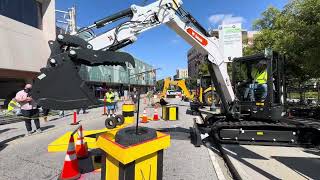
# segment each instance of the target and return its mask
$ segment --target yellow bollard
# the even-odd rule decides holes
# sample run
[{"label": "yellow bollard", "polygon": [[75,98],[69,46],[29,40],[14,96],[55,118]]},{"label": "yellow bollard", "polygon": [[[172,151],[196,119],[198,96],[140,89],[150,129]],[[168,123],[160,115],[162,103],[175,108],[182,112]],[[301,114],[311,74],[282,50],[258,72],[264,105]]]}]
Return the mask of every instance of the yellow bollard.
[{"label": "yellow bollard", "polygon": [[134,117],[135,105],[132,103],[125,103],[124,105],[123,103],[122,110],[122,114],[126,123],[133,123],[134,121]]},{"label": "yellow bollard", "polygon": [[172,120],[170,121],[178,120],[178,108],[177,106],[169,105],[167,106],[162,106],[162,119],[165,120]]}]

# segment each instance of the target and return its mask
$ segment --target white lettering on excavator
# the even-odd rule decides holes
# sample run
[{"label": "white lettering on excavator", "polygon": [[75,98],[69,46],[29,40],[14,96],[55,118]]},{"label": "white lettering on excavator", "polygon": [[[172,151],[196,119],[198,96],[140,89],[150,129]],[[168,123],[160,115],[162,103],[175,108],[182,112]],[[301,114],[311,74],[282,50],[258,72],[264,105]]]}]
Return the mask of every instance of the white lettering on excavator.
[{"label": "white lettering on excavator", "polygon": [[200,42],[201,45],[206,46],[208,43],[208,41],[203,37],[191,28],[187,28],[187,33],[189,34],[199,42]]}]

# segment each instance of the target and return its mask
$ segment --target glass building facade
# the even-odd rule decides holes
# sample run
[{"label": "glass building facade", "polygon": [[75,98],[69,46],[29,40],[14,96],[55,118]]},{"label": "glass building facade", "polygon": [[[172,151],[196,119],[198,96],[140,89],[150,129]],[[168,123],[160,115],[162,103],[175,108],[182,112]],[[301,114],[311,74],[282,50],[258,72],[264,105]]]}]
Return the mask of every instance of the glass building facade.
[{"label": "glass building facade", "polygon": [[[126,69],[120,66],[102,66],[94,67],[82,66],[80,71],[80,75],[82,79],[88,82],[104,83],[111,84],[121,84],[126,85],[130,82],[130,85],[149,86],[154,86],[155,82],[155,74],[151,71],[153,68],[151,65],[147,64],[140,60],[136,58],[135,59],[135,68],[131,67],[131,65],[127,68]],[[146,71],[150,71],[150,72],[146,72]]]},{"label": "glass building facade", "polygon": [[39,2],[35,0],[0,0],[0,15],[2,15],[15,20],[31,26],[40,29],[42,29],[42,4]]}]

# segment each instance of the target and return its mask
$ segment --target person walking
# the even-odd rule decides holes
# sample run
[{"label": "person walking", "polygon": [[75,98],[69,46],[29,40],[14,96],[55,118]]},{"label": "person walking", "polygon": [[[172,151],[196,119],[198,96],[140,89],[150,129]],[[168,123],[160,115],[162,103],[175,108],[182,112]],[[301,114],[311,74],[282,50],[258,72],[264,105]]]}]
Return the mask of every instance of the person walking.
[{"label": "person walking", "polygon": [[77,109],[77,114],[79,114],[82,109],[83,114],[86,114],[87,113],[86,109],[87,111],[88,107],[85,107]]},{"label": "person walking", "polygon": [[25,124],[27,131],[26,137],[32,134],[32,129],[31,120],[33,119],[36,127],[36,131],[37,133],[41,133],[43,131],[40,129],[39,112],[39,111],[35,102],[32,98],[31,93],[32,85],[30,84],[26,84],[23,90],[22,90],[17,93],[15,98],[19,103],[21,107],[21,114],[26,118],[25,120]]},{"label": "person walking", "polygon": [[106,98],[107,111],[107,115],[108,117],[115,116],[114,111],[115,107],[114,103],[115,97],[114,91],[113,93],[112,88],[109,88],[109,91],[105,94]]},{"label": "person walking", "polygon": [[48,122],[48,117],[50,110],[50,109],[43,108],[43,117],[45,122]]}]

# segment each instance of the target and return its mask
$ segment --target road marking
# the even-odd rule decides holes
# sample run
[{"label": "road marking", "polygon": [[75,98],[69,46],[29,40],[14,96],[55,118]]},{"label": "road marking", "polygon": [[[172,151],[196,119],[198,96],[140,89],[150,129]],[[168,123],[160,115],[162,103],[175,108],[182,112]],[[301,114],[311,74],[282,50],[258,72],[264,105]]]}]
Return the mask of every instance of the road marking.
[{"label": "road marking", "polygon": [[218,162],[215,155],[210,148],[207,148],[212,164],[215,170],[217,176],[219,180],[226,180],[226,179]]}]

